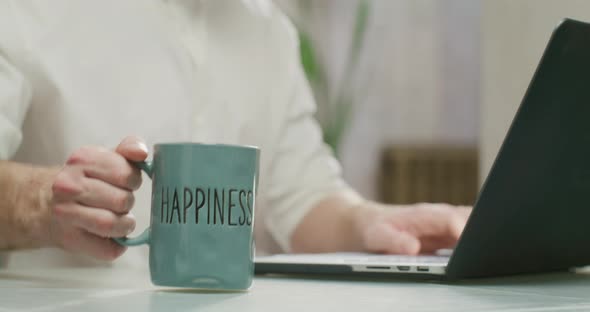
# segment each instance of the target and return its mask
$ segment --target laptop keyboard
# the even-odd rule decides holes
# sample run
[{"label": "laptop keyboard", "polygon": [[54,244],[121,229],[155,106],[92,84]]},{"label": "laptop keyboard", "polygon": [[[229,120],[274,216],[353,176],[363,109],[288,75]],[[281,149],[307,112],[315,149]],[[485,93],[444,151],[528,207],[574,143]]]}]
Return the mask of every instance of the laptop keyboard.
[{"label": "laptop keyboard", "polygon": [[377,254],[355,253],[335,253],[333,254],[323,254],[319,256],[324,259],[331,258],[339,260],[348,263],[405,263],[428,264],[434,264],[447,263],[449,259],[449,256],[428,255],[415,256],[399,255],[385,255]]},{"label": "laptop keyboard", "polygon": [[385,255],[362,253],[329,253],[325,254],[284,254],[265,257],[260,257],[256,260],[265,262],[302,263],[335,263],[358,264],[437,264],[445,264],[449,261],[449,256],[430,255],[418,256],[392,255]]},{"label": "laptop keyboard", "polygon": [[355,259],[351,259],[348,261],[364,263],[362,262],[373,263],[405,263],[428,264],[434,264],[447,263],[450,257],[446,256],[412,256],[390,255],[373,255],[369,256]]}]

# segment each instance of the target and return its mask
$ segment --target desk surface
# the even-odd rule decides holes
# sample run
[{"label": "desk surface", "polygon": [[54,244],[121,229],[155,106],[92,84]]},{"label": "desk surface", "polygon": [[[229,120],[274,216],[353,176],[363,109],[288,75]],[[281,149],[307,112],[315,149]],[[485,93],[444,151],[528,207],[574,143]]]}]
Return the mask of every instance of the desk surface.
[{"label": "desk surface", "polygon": [[0,312],[12,311],[233,311],[391,311],[590,311],[590,273],[553,274],[512,278],[503,278],[450,285],[436,283],[383,280],[317,279],[294,277],[257,277],[251,289],[245,292],[213,292],[165,289],[152,286],[147,275],[141,272],[124,272],[105,268],[95,269],[63,269],[28,271],[0,270]]}]

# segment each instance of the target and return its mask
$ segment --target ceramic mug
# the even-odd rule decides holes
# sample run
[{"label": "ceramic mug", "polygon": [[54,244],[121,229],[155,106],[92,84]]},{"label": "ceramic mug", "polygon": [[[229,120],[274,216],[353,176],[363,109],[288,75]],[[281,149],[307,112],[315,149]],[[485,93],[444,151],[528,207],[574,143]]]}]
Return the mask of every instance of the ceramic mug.
[{"label": "ceramic mug", "polygon": [[146,244],[150,246],[149,257],[151,280],[155,285],[211,289],[240,290],[248,289],[252,282],[254,267],[253,227],[260,152],[257,147],[232,145],[187,143],[165,143],[155,145],[153,161],[134,163],[152,179],[151,224],[142,234],[135,238],[114,238],[119,244],[127,246]]}]

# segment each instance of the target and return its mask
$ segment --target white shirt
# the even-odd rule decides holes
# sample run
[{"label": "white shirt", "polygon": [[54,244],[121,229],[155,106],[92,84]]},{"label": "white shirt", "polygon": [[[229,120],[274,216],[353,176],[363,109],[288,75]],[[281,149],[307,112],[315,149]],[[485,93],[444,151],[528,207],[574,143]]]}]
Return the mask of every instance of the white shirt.
[{"label": "white shirt", "polygon": [[[133,134],[142,137],[150,144],[168,141],[185,141],[255,145],[261,147],[260,185],[256,208],[255,236],[257,253],[288,251],[291,233],[305,214],[323,197],[347,187],[340,178],[340,167],[322,141],[320,129],[312,117],[315,107],[299,63],[296,33],[285,17],[270,2],[223,0],[197,1],[117,0],[60,0],[44,1],[2,0],[0,4],[0,158],[41,165],[58,165],[63,163],[71,152],[84,145],[115,147],[123,137]],[[84,265],[92,262],[87,257],[72,255],[57,249],[12,253],[8,265]],[[133,213],[138,217],[138,232],[149,224],[149,182],[138,191]],[[146,248],[130,248],[117,263],[142,264],[147,263]]]}]

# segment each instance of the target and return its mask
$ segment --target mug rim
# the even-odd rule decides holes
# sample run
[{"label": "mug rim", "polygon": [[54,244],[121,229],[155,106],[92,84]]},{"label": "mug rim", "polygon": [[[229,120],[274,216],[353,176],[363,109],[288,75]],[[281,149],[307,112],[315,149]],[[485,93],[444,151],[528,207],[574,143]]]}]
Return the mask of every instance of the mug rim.
[{"label": "mug rim", "polygon": [[154,147],[170,147],[179,146],[177,147],[186,146],[199,146],[220,147],[225,147],[240,148],[251,149],[259,151],[260,149],[258,146],[250,145],[231,144],[223,143],[208,143],[190,142],[184,141],[186,142],[166,142],[158,143],[154,144]]}]

